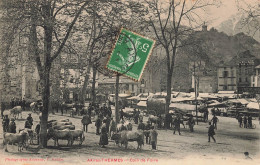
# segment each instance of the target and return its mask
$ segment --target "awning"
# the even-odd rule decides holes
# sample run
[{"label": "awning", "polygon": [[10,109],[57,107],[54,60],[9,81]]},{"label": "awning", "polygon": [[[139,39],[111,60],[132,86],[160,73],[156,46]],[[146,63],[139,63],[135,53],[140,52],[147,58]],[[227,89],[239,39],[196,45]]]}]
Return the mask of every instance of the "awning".
[{"label": "awning", "polygon": [[123,112],[133,112],[135,110],[132,108],[125,107],[125,109],[123,109]]},{"label": "awning", "polygon": [[244,104],[244,105],[249,103],[250,102],[245,99],[236,99],[240,102],[242,103],[240,104]]},{"label": "awning", "polygon": [[145,101],[139,101],[141,102],[137,103],[137,106],[142,107],[146,107],[147,106],[147,102]]},{"label": "awning", "polygon": [[132,95],[130,94],[119,94],[118,96],[122,98],[129,97]]},{"label": "awning", "polygon": [[130,100],[139,100],[139,97],[135,96],[133,96],[126,99]]},{"label": "awning", "polygon": [[[188,104],[175,103],[171,103],[169,107],[171,108],[175,108],[187,111],[192,111],[196,110],[196,105]],[[200,105],[197,105],[197,109],[201,108],[200,107]]]},{"label": "awning", "polygon": [[259,110],[259,104],[254,102],[249,102],[251,103],[248,103],[246,107],[250,109],[255,109]]},{"label": "awning", "polygon": [[242,103],[237,99],[231,99],[226,102],[231,103],[239,104]]},{"label": "awning", "polygon": [[210,104],[208,104],[208,107],[220,107],[223,106],[221,107],[226,107],[228,106],[224,103],[221,103],[215,100],[214,101],[214,102]]},{"label": "awning", "polygon": [[234,94],[236,92],[232,91],[218,91],[219,94]]}]

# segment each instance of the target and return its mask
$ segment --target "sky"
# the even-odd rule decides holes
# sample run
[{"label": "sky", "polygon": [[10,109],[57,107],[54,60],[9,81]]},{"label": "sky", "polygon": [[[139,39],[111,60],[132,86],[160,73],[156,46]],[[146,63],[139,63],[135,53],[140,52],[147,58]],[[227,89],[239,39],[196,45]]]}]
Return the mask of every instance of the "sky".
[{"label": "sky", "polygon": [[[206,12],[210,15],[204,15],[204,19],[208,22],[209,27],[216,27],[222,22],[237,14],[238,14],[239,11],[237,5],[237,1],[241,2],[238,4],[242,5],[242,7],[247,8],[242,2],[244,0],[220,0],[222,4],[218,7],[215,6],[207,8],[207,10]],[[250,5],[260,4],[260,0],[245,0],[247,4],[248,3]]]}]

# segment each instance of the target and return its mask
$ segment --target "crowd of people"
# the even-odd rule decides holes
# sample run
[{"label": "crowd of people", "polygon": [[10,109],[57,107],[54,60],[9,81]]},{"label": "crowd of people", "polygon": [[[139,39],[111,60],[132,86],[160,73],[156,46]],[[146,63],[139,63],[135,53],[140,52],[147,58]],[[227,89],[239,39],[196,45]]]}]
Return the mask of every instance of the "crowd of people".
[{"label": "crowd of people", "polygon": [[242,128],[252,128],[253,127],[252,120],[252,116],[250,115],[246,115],[238,114],[237,121],[238,119],[239,127]]}]

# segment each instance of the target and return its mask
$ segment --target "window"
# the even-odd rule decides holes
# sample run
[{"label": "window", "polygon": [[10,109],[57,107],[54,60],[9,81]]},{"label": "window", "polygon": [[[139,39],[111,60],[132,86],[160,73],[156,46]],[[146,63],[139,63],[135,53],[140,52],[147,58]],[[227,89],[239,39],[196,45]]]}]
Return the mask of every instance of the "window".
[{"label": "window", "polygon": [[234,70],[231,70],[231,77],[234,77]]},{"label": "window", "polygon": [[132,84],[132,91],[134,91],[134,84]]},{"label": "window", "polygon": [[228,71],[223,71],[223,77],[226,78],[228,77]]},{"label": "window", "polygon": [[245,79],[245,82],[248,82],[247,76]]},{"label": "window", "polygon": [[242,80],[243,79],[239,78],[239,82],[242,82]]},{"label": "window", "polygon": [[227,85],[224,85],[223,88],[223,90],[227,90]]},{"label": "window", "polygon": [[141,81],[141,84],[145,84],[145,82],[143,78]]}]

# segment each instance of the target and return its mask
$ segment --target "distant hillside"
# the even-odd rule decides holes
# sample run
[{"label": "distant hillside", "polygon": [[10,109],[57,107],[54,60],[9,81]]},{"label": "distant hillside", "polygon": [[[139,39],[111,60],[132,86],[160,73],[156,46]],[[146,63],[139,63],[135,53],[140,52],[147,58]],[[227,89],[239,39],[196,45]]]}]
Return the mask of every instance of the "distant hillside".
[{"label": "distant hillside", "polygon": [[235,15],[230,17],[228,20],[224,21],[218,26],[216,28],[218,31],[223,32],[229,35],[235,35],[242,32],[248,35],[253,37],[253,38],[259,42],[260,42],[260,33],[259,29],[254,35],[253,32],[255,31],[254,28],[250,27],[247,26],[249,25],[244,25],[243,20],[244,22],[245,17],[244,14],[240,13],[239,13]]},{"label": "distant hillside", "polygon": [[[207,75],[213,76],[217,74],[216,72],[217,68],[220,64],[225,63],[232,60],[236,56],[240,53],[249,50],[252,55],[260,59],[260,43],[251,37],[246,35],[243,33],[239,33],[233,36],[229,36],[223,32],[219,32],[213,28],[208,31],[196,31],[190,39],[194,40],[194,43],[199,42],[198,46],[202,47],[204,52],[200,53],[205,57],[201,58],[206,62],[205,70],[207,71]],[[181,52],[176,58],[176,61],[174,73],[174,79],[177,81],[174,81],[174,88],[179,88],[180,86],[184,90],[191,88],[191,76],[192,72],[189,68],[189,64],[193,59],[194,53],[188,51],[188,47],[184,47]]]}]

